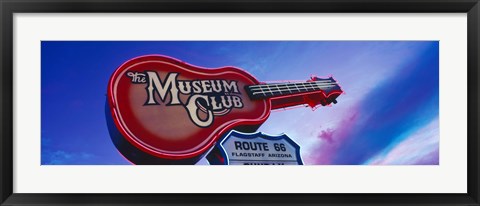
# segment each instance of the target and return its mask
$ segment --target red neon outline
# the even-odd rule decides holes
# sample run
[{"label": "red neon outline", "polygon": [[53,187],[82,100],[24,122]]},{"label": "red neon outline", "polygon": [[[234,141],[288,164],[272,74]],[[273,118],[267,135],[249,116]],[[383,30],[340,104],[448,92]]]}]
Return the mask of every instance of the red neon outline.
[{"label": "red neon outline", "polygon": [[[171,153],[167,154],[157,151],[155,151],[138,142],[127,133],[130,133],[125,130],[125,125],[119,122],[114,94],[114,82],[123,71],[129,67],[125,66],[128,65],[135,61],[145,58],[154,58],[159,61],[163,61],[188,70],[198,70],[195,72],[206,73],[200,70],[208,69],[206,70],[215,70],[220,73],[223,72],[232,72],[232,69],[241,74],[242,74],[256,84],[262,84],[250,74],[251,73],[237,67],[229,66],[218,68],[206,68],[187,63],[171,57],[157,54],[152,54],[150,55],[145,55],[136,57],[128,60],[116,69],[109,80],[107,93],[110,109],[115,125],[124,138],[131,144],[142,151],[157,157],[168,159],[186,159],[200,156],[210,149],[214,143],[218,140],[223,133],[239,125],[257,125],[263,123],[268,118],[271,111],[271,99],[286,98],[296,96],[302,96],[312,94],[323,94],[324,98],[328,98],[332,95],[345,93],[341,90],[341,86],[337,84],[340,88],[340,91],[334,91],[327,95],[322,90],[281,96],[263,100],[265,103],[265,110],[260,118],[254,119],[236,119],[225,123],[219,127],[220,129],[217,133],[210,138],[204,146],[197,150],[189,153],[181,154],[173,154]],[[287,107],[294,107],[297,105],[288,105],[284,110],[291,109]],[[280,108],[273,111],[281,111]]]},{"label": "red neon outline", "polygon": [[[122,72],[128,68],[126,65],[130,64],[135,61],[139,61],[145,58],[154,58],[157,60],[164,61],[186,69],[193,69],[198,70],[195,72],[203,72],[200,70],[208,70],[210,71],[215,70],[220,73],[223,72],[231,72],[232,69],[246,77],[256,84],[259,84],[259,81],[253,77],[250,73],[242,69],[232,66],[217,68],[207,68],[194,65],[184,62],[174,58],[158,54],[150,54],[136,57],[128,60],[118,67],[109,79],[107,95],[111,114],[114,123],[116,127],[125,139],[131,144],[140,150],[154,156],[167,159],[185,159],[197,157],[203,154],[212,147],[215,142],[220,138],[223,133],[239,125],[257,125],[263,123],[269,117],[271,110],[271,103],[269,99],[264,100],[265,104],[265,110],[260,118],[256,119],[238,119],[227,122],[220,126],[220,130],[208,140],[204,146],[197,150],[189,153],[181,154],[168,154],[152,150],[138,142],[127,133],[130,133],[125,130],[126,125],[121,124],[117,112],[117,107],[114,96],[114,82]],[[189,67],[191,68],[184,68]]]},{"label": "red neon outline", "polygon": [[[321,94],[323,95],[325,99],[329,98],[330,96],[336,94],[340,95],[344,92],[342,91],[334,91],[325,96],[325,93],[323,91],[319,90],[320,91],[315,91],[298,94],[288,94],[283,96],[270,98],[271,99],[280,99],[285,98],[302,96],[312,94]],[[296,104],[292,103],[290,104],[286,103],[279,106],[281,107],[274,110],[276,110],[280,109],[283,107],[287,107],[296,106]],[[326,106],[330,105],[330,103],[326,105]],[[314,111],[317,108],[313,107],[311,108],[315,108]]]},{"label": "red neon outline", "polygon": [[271,110],[273,111],[271,112],[279,112],[295,109],[309,107],[307,104],[301,104],[297,105],[289,106],[285,107]]}]

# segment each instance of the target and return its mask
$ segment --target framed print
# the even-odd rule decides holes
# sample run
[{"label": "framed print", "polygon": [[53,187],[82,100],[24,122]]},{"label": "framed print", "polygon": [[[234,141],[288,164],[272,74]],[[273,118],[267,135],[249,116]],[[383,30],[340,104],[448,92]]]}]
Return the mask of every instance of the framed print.
[{"label": "framed print", "polygon": [[228,1],[91,1],[87,2],[41,1],[2,1],[2,55],[2,76],[1,183],[2,205],[132,204],[189,205],[205,204],[280,205],[313,204],[344,205],[366,204],[455,205],[479,205],[478,178],[478,30],[479,1],[331,1]]}]

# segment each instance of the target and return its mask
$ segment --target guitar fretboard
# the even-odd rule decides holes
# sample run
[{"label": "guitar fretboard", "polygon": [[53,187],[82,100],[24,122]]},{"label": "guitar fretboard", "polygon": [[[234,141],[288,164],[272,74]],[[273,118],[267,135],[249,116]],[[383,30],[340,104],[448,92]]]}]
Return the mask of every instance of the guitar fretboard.
[{"label": "guitar fretboard", "polygon": [[320,80],[312,82],[288,83],[284,83],[264,84],[248,86],[247,85],[246,89],[252,99],[261,99],[274,97],[287,95],[292,94],[297,94],[310,92],[315,91],[326,90],[331,88],[337,86],[336,82],[329,80]]}]

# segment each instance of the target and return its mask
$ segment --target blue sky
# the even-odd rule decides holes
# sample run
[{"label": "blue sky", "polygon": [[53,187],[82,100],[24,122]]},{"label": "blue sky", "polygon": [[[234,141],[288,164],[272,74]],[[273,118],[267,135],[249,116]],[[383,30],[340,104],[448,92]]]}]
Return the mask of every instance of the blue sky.
[{"label": "blue sky", "polygon": [[338,103],[330,107],[320,107],[314,111],[310,108],[299,108],[283,111],[273,111],[268,120],[258,130],[273,135],[285,133],[301,146],[301,154],[306,164],[332,164],[336,165],[351,164],[438,164],[439,127],[438,123],[439,79],[439,43],[435,41],[232,41],[179,41],[157,42],[43,41],[42,45],[41,98],[41,130],[42,146],[41,163],[45,165],[56,164],[114,164],[130,164],[118,152],[110,139],[105,119],[105,95],[109,78],[116,68],[129,59],[146,54],[160,54],[170,56],[195,65],[206,67],[234,66],[247,70],[260,81],[295,80],[307,80],[312,74],[320,76],[332,75],[340,84],[345,93],[338,98]]}]

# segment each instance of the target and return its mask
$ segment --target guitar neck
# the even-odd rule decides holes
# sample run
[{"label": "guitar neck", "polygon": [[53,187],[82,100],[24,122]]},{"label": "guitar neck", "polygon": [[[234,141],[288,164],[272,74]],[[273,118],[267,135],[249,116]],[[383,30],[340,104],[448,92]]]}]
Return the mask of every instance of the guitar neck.
[{"label": "guitar neck", "polygon": [[[336,103],[335,97],[341,94],[340,86],[332,79],[326,79],[324,80],[320,80],[308,82],[288,83],[283,83],[263,84],[246,86],[245,89],[252,100],[270,99],[272,103],[272,109],[277,109],[299,105],[307,104],[313,107],[318,104],[326,105],[332,102]],[[328,94],[337,94],[332,97]]]},{"label": "guitar neck", "polygon": [[264,99],[301,94],[314,92],[319,91],[323,91],[337,86],[338,85],[334,82],[326,80],[324,81],[307,82],[295,83],[286,83],[264,84],[248,86],[247,85],[246,89],[248,93],[252,100]]}]

